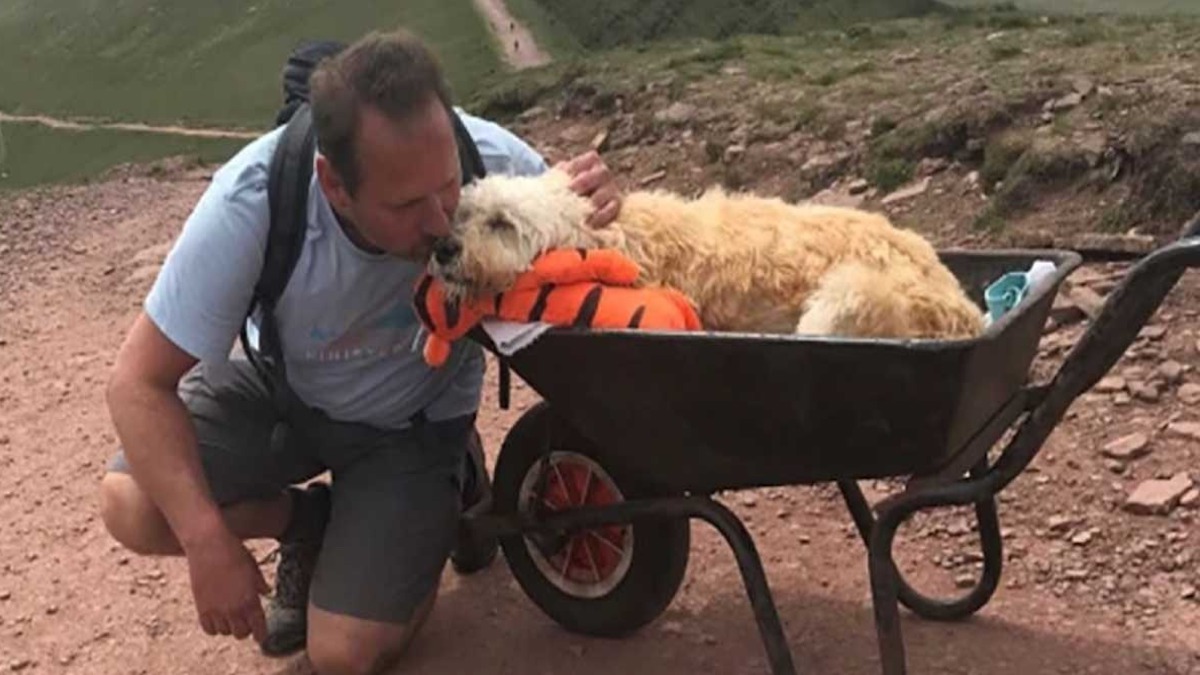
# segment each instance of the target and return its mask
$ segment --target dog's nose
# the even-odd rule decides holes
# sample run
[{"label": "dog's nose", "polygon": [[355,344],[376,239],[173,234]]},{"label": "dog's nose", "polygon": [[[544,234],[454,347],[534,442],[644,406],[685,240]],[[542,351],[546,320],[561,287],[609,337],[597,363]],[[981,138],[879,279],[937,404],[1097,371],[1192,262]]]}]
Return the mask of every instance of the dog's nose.
[{"label": "dog's nose", "polygon": [[446,265],[453,261],[461,252],[462,246],[456,239],[447,237],[436,241],[433,248],[433,252],[435,259],[439,264]]}]

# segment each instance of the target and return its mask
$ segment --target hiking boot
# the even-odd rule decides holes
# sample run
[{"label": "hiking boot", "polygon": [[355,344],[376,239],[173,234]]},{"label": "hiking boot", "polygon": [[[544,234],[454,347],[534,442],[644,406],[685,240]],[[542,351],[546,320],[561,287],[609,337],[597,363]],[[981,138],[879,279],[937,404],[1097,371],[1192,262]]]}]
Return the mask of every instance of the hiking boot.
[{"label": "hiking boot", "polygon": [[[461,501],[461,509],[464,516],[470,513],[483,513],[491,510],[493,498],[491,484],[487,473],[486,464],[481,441],[477,431],[472,431],[465,460],[466,464]],[[491,564],[498,552],[498,539],[494,536],[473,536],[472,531],[460,520],[457,544],[451,554],[452,565],[459,574],[468,575],[484,569]]]},{"label": "hiking boot", "polygon": [[307,611],[309,588],[312,579],[331,507],[330,489],[325,483],[315,483],[302,490],[294,487],[287,490],[293,496],[293,512],[287,530],[280,538],[279,555],[274,592],[267,604],[266,613],[267,637],[259,647],[265,655],[279,657],[289,655],[305,648],[307,633]]}]

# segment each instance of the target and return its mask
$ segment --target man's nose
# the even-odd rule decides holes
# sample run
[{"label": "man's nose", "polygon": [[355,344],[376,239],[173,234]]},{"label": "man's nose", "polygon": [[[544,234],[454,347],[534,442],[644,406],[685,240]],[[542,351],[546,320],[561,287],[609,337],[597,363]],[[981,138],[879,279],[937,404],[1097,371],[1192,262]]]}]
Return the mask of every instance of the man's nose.
[{"label": "man's nose", "polygon": [[433,253],[436,261],[442,265],[447,265],[457,258],[463,248],[458,240],[451,237],[444,237],[436,241],[433,247]]},{"label": "man's nose", "polygon": [[430,203],[422,219],[422,230],[427,236],[441,238],[449,237],[451,231],[450,227],[451,223],[449,215],[445,212],[437,198],[432,198]]}]

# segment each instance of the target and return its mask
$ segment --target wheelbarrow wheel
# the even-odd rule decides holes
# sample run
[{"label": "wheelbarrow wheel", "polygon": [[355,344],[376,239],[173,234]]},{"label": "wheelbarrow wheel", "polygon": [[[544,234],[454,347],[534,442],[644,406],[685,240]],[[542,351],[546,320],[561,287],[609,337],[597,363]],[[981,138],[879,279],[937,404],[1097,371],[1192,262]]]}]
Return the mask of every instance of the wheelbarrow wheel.
[{"label": "wheelbarrow wheel", "polygon": [[[675,597],[686,570],[690,549],[690,524],[686,517],[607,526],[556,536],[536,534],[501,537],[501,545],[510,568],[526,595],[545,613],[568,630],[592,636],[617,637],[632,633],[657,618]],[[650,495],[649,490],[632,477],[606,466],[603,451],[569,428],[543,402],[526,412],[511,429],[500,450],[494,477],[495,509],[500,514],[518,514],[535,517],[577,506],[605,506]]]}]

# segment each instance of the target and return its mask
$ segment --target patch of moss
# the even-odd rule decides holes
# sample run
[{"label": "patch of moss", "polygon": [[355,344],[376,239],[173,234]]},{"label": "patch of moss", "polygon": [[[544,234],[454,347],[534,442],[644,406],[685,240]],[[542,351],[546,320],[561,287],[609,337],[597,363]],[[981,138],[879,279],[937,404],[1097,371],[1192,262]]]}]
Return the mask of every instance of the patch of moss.
[{"label": "patch of moss", "polygon": [[870,163],[866,171],[868,181],[885,193],[891,192],[906,184],[912,180],[916,165],[912,161],[904,159],[880,159]]},{"label": "patch of moss", "polygon": [[985,191],[990,191],[992,187],[1005,178],[1013,167],[1021,157],[1032,146],[1032,136],[1027,132],[997,134],[985,145],[983,163],[980,169],[980,179]]}]

